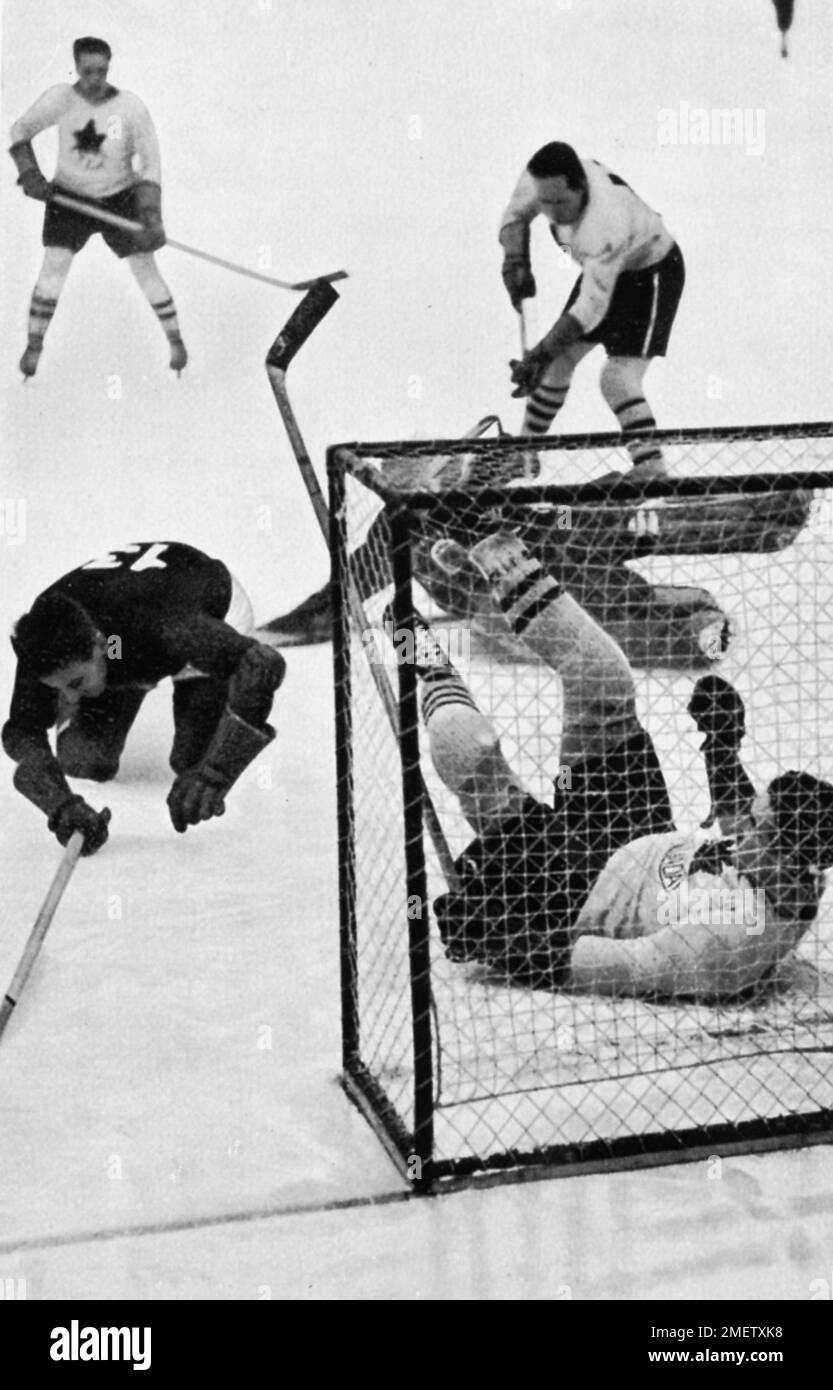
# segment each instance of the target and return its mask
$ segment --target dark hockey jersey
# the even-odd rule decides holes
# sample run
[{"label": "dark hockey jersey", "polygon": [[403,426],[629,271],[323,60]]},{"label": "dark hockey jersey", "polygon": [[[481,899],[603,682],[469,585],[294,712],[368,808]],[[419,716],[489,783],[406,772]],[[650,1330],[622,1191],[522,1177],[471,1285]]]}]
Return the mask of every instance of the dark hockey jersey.
[{"label": "dark hockey jersey", "polygon": [[[108,645],[107,686],[135,686],[148,688],[190,666],[206,674],[229,678],[252,641],[223,621],[231,602],[232,578],[225,564],[192,547],[178,542],[145,542],[132,544],[95,558],[60,578],[44,593],[62,593],[76,600],[88,613]],[[8,721],[3,729],[3,746],[16,761],[37,748],[48,748],[46,730],[56,723],[59,695],[19,662]]]}]

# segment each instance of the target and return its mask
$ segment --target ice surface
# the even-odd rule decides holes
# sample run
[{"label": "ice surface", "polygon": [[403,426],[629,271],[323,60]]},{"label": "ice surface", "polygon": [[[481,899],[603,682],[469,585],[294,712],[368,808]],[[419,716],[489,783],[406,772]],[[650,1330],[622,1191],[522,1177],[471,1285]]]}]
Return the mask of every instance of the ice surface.
[{"label": "ice surface", "polygon": [[[829,173],[833,15],[824,0],[801,4],[789,62],[779,60],[772,13],[757,0],[692,5],[664,0],[515,0],[509,4],[311,0],[119,5],[89,0],[8,0],[4,6],[3,128],[49,84],[71,78],[70,43],[79,33],[102,32],[116,53],[112,76],[149,104],[162,140],[166,224],[175,238],[288,279],[347,267],[340,301],[291,370],[290,393],[314,460],[337,439],[459,435],[489,409],[515,429],[521,414],[506,396],[506,360],[516,352],[516,329],[500,283],[496,223],[523,162],[540,143],[561,137],[612,166],[663,213],[685,250],[689,280],[668,360],[649,376],[650,397],[662,425],[821,419],[829,414],[832,186]],[[828,1151],[726,1162],[723,1182],[707,1182],[701,1166],[341,1211],[318,1208],[402,1190],[380,1146],[339,1090],[334,784],[329,649],[293,652],[276,711],[280,737],[233,794],[226,819],[176,838],[165,818],[170,688],[148,697],[117,784],[88,792],[114,809],[111,842],[94,861],[80,863],[0,1051],[0,1278],[26,1277],[30,1297],[562,1297],[807,1296],[811,1280],[829,1277],[833,1174]],[[74,267],[35,380],[23,389],[16,369],[38,260],[39,210],[14,189],[9,166],[4,188],[2,623],[7,627],[51,579],[94,554],[130,540],[180,538],[223,558],[246,585],[261,620],[283,611],[323,581],[327,559],[267,385],[262,358],[296,300],[167,249],[158,258],[175,294],[192,360],[180,382],[169,373],[161,334],[126,271],[96,242]],[[5,777],[0,792],[3,887],[0,982],[9,978],[58,859],[57,847]],[[765,112],[765,149],[657,144],[658,112],[681,104]],[[579,369],[564,428],[610,428],[593,357]],[[535,232],[542,328],[570,286]],[[13,664],[0,668],[0,701],[7,703]]]}]

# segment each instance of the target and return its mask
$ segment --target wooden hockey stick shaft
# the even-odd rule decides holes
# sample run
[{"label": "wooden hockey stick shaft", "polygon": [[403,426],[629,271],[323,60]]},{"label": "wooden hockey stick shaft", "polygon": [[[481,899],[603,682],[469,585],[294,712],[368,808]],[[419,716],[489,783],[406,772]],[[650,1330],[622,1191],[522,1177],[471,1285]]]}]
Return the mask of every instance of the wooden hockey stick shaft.
[{"label": "wooden hockey stick shaft", "polygon": [[84,838],[80,831],[75,831],[66,846],[64,854],[47,893],[10,984],[0,1003],[0,1038],[17,1003],[67,885],[83,848]]},{"label": "wooden hockey stick shaft", "polygon": [[[286,369],[297,351],[339,296],[328,283],[311,290],[275,341],[266,359],[266,366],[271,388],[328,551],[330,542],[330,513],[288,397],[286,386]],[[453,891],[459,889],[459,880],[454,865],[454,861],[428,790],[420,772],[424,820],[449,888]],[[368,660],[370,672],[394,735],[399,734],[399,718],[396,697],[380,661]],[[354,582],[348,573],[346,577],[346,589],[351,618],[358,631],[366,631],[369,627],[362,601]]]},{"label": "wooden hockey stick shaft", "polygon": [[525,356],[529,348],[530,327],[529,326],[529,314],[526,306],[528,301],[524,299],[520,301],[519,319],[520,344],[522,356]]},{"label": "wooden hockey stick shaft", "polygon": [[[172,239],[168,238],[165,245],[246,277],[281,288],[298,291],[310,289],[319,280],[334,281],[347,278],[348,273],[342,270],[299,282],[288,282],[249,269],[233,262]],[[87,215],[105,224],[136,233],[144,230],[142,224],[120,216],[98,206],[59,192],[50,201]]]}]

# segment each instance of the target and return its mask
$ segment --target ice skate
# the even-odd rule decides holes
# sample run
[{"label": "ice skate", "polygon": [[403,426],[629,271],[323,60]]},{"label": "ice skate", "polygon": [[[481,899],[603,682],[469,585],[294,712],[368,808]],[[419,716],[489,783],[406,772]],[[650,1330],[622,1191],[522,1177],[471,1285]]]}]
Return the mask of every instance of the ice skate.
[{"label": "ice skate", "polygon": [[169,339],[170,351],[170,368],[179,376],[186,365],[188,361],[188,354],[184,342],[180,336]]},{"label": "ice skate", "polygon": [[511,580],[513,584],[524,578],[540,574],[541,563],[531,555],[522,540],[511,530],[498,531],[476,543],[468,552],[469,561],[482,575],[490,587],[499,587],[504,580]]},{"label": "ice skate", "polygon": [[32,377],[36,374],[43,347],[42,341],[30,340],[20,360],[19,366],[25,381]]},{"label": "ice skate", "polygon": [[333,629],[330,600],[330,587],[327,583],[323,588],[306,599],[289,612],[263,625],[258,631],[269,634],[270,643],[282,647],[310,645],[332,641]]}]

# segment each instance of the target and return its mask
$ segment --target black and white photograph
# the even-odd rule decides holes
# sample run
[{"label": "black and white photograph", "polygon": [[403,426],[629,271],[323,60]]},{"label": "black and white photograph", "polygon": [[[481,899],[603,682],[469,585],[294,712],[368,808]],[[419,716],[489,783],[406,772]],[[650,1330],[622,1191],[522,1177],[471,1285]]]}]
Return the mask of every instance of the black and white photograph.
[{"label": "black and white photograph", "polygon": [[45,1363],[119,1360],[149,1370],[154,1305],[332,1301],[642,1303],[623,1354],[634,1362],[791,1363],[787,1319],[796,1306],[833,1298],[833,5],[819,0],[2,0],[1,527],[0,1302],[56,1306]]}]

